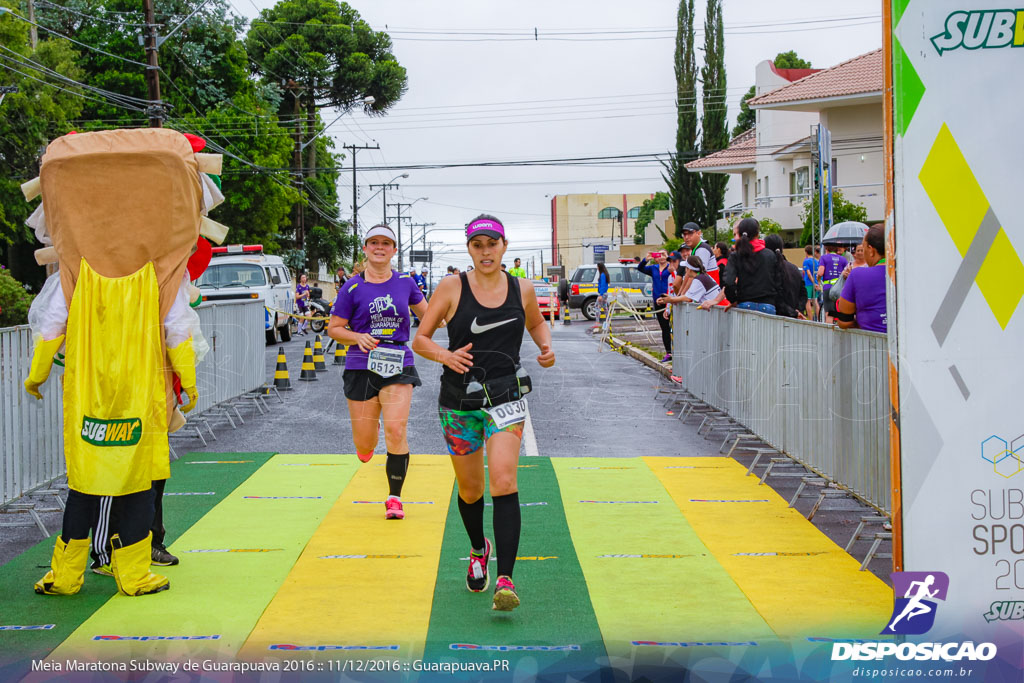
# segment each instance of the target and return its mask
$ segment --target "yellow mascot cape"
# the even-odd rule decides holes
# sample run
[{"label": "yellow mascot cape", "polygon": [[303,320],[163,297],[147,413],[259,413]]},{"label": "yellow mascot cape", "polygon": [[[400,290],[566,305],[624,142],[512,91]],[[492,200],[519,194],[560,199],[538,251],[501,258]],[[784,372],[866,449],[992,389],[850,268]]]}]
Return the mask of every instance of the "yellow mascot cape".
[{"label": "yellow mascot cape", "polygon": [[[173,369],[195,405],[195,369],[191,338],[172,349],[166,348],[162,322],[172,307],[203,220],[203,191],[196,154],[181,132],[162,129],[134,129],[66,135],[51,142],[43,158],[39,179],[46,226],[59,262],[60,284],[68,309],[64,385],[64,440],[70,488],[86,494],[120,496],[149,489],[153,480],[169,478],[168,422],[176,404],[171,387]],[[44,379],[53,350],[45,340],[37,346],[30,381]]]}]

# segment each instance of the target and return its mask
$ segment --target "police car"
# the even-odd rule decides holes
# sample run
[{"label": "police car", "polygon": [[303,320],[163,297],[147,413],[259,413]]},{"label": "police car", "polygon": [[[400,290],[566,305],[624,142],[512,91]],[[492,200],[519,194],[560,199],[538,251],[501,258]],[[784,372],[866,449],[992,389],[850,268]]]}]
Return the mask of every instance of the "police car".
[{"label": "police car", "polygon": [[282,341],[290,341],[289,316],[276,311],[293,311],[294,287],[288,269],[280,257],[264,254],[262,245],[230,245],[212,248],[212,258],[209,266],[196,283],[202,294],[203,301],[221,301],[247,299],[258,299],[263,301],[265,306],[275,311],[265,310],[265,322],[266,340],[268,344],[276,344],[278,333]]},{"label": "police car", "polygon": [[[629,305],[636,310],[649,310],[653,307],[652,280],[650,276],[641,272],[631,263],[606,263],[609,279],[608,297],[624,296]],[[567,280],[567,295],[570,308],[579,308],[588,320],[597,319],[598,270],[596,264],[586,264],[578,267]]]}]

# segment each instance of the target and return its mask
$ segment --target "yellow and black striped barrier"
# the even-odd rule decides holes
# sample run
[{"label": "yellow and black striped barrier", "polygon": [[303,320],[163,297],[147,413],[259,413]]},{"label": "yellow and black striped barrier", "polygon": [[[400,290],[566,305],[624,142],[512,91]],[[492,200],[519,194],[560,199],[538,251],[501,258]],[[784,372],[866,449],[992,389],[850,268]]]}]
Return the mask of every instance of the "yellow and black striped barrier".
[{"label": "yellow and black striped barrier", "polygon": [[341,343],[337,343],[335,347],[334,360],[334,365],[344,365],[348,347]]}]

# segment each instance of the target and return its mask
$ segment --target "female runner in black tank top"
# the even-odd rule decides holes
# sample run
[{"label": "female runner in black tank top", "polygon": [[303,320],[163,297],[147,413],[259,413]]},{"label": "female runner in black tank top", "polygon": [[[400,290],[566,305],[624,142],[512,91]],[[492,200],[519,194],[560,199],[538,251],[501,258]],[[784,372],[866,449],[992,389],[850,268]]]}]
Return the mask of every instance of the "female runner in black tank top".
[{"label": "female runner in black tank top", "polygon": [[[514,382],[524,330],[528,331],[541,352],[536,358],[540,367],[551,367],[556,360],[551,347],[550,330],[540,312],[532,283],[501,272],[500,263],[508,245],[501,222],[491,216],[481,215],[467,226],[468,250],[474,265],[472,272],[441,279],[411,347],[419,355],[444,364],[439,410],[442,426],[457,479],[459,510],[472,546],[466,584],[469,591],[482,592],[489,586],[488,564],[492,547],[483,530],[484,454],[486,449],[493,516],[498,575],[491,609],[510,610],[518,606],[519,598],[511,579],[520,536],[521,520],[516,476],[523,421],[502,426],[485,410],[463,409],[476,407],[465,400],[474,383]],[[442,320],[447,320],[450,347],[445,350],[431,339]]]}]

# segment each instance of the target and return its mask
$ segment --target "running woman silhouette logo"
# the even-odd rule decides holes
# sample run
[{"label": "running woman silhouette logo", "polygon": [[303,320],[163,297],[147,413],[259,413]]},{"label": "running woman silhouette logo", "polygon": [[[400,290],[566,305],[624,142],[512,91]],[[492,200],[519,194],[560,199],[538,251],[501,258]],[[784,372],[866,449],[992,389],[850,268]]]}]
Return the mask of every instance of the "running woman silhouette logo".
[{"label": "running woman silhouette logo", "polygon": [[369,307],[371,314],[379,314],[389,309],[393,310],[395,316],[400,315],[390,293],[386,295],[381,297],[377,297],[371,302]]},{"label": "running woman silhouette logo", "polygon": [[896,572],[891,574],[895,594],[904,596],[895,598],[894,608],[889,622],[880,634],[887,635],[901,634],[906,635],[921,635],[931,629],[934,623],[937,607],[935,600],[946,600],[950,578],[944,572],[932,571],[930,572]]}]

